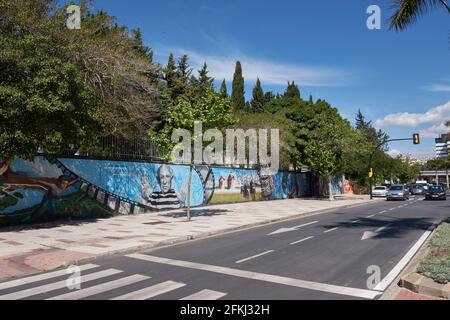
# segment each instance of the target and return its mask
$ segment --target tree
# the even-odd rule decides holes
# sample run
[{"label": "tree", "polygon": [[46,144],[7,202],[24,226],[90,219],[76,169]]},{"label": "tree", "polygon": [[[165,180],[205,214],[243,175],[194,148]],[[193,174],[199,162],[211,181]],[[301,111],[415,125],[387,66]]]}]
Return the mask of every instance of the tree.
[{"label": "tree", "polygon": [[429,169],[435,170],[436,180],[437,183],[438,181],[438,171],[444,167],[443,160],[444,159],[439,158],[435,158],[428,161],[427,160],[426,167]]},{"label": "tree", "polygon": [[245,102],[245,98],[244,79],[242,73],[242,67],[240,61],[236,62],[234,77],[233,75],[232,89],[232,93],[231,97],[232,103],[232,108],[235,110],[244,110],[246,105]]},{"label": "tree", "polygon": [[272,91],[269,91],[264,94],[264,104],[270,103],[271,101],[275,99],[275,96]]},{"label": "tree", "polygon": [[224,79],[221,85],[220,89],[219,93],[220,92],[221,97],[225,99],[226,98],[228,98],[227,87],[225,79]]},{"label": "tree", "polygon": [[285,97],[290,98],[296,98],[301,99],[299,87],[295,84],[294,80],[292,83],[288,82],[288,85],[284,94]]},{"label": "tree", "polygon": [[[193,138],[191,142],[193,147],[195,142],[200,138],[194,135],[194,123],[197,121],[202,123],[203,130],[214,129],[224,130],[234,123],[229,99],[222,98],[220,94],[215,92],[212,88],[209,88],[198,102],[192,106],[185,98],[180,98],[176,105],[169,107],[167,114],[167,119],[162,130],[156,133],[152,133],[150,136],[156,143],[163,158],[168,161],[174,161],[171,158],[171,153],[177,142],[172,141],[172,133],[177,129],[184,129],[190,131]],[[187,217],[190,221],[190,190],[193,165],[193,153],[190,156],[190,167],[188,180],[187,203]],[[208,144],[202,141],[203,145]]]},{"label": "tree", "polygon": [[429,10],[434,9],[440,6],[444,6],[450,14],[450,8],[445,0],[393,0],[393,3],[395,10],[394,14],[390,17],[390,29],[394,29],[397,31],[401,30],[405,30],[408,26],[417,21],[418,18],[428,12]]},{"label": "tree", "polygon": [[265,99],[263,90],[259,78],[258,78],[255,86],[253,89],[252,96],[253,94],[252,99],[250,105],[250,111],[253,113],[262,112],[264,107]]},{"label": "tree", "polygon": [[209,71],[206,63],[205,62],[200,70],[198,70],[199,77],[191,76],[189,86],[190,90],[189,95],[189,101],[194,104],[204,95],[207,90],[213,88],[213,83],[214,79],[208,76]]},{"label": "tree", "polygon": [[152,63],[153,61],[153,51],[150,47],[146,46],[143,44],[142,35],[140,28],[139,28],[132,30],[132,49],[136,51],[144,56],[148,57],[150,62]]},{"label": "tree", "polygon": [[[293,153],[293,158],[297,167],[308,166],[315,172],[328,179],[329,183],[329,191],[330,199],[332,199],[331,181],[334,176],[345,171],[345,160],[350,157],[345,157],[345,152],[350,149],[355,142],[354,136],[356,133],[349,123],[340,116],[336,109],[331,107],[327,102],[319,99],[312,107],[308,102],[295,99],[293,101],[298,101],[296,107],[286,113],[286,117],[293,121],[294,124],[291,129],[294,137],[295,153]],[[288,101],[293,98],[283,98]]]},{"label": "tree", "polygon": [[53,32],[58,41],[67,44],[68,60],[84,71],[85,86],[95,89],[98,93],[104,108],[102,118],[106,123],[106,133],[124,137],[140,135],[145,135],[159,125],[161,121],[161,91],[159,87],[159,75],[161,71],[159,65],[152,63],[150,55],[143,53],[136,49],[136,36],[130,35],[125,26],[120,26],[116,23],[116,19],[104,12],[91,13],[84,9],[83,28],[75,31],[60,27],[60,20],[64,21],[65,9],[57,12],[57,25]]},{"label": "tree", "polygon": [[175,74],[173,86],[171,92],[172,99],[176,104],[181,97],[187,99],[188,95],[190,79],[192,71],[189,65],[188,60],[188,56],[184,55],[179,58],[175,71]]},{"label": "tree", "polygon": [[173,53],[170,53],[168,60],[167,66],[164,68],[165,78],[167,86],[170,96],[174,102],[176,98],[174,94],[175,85],[176,77],[176,65]]}]

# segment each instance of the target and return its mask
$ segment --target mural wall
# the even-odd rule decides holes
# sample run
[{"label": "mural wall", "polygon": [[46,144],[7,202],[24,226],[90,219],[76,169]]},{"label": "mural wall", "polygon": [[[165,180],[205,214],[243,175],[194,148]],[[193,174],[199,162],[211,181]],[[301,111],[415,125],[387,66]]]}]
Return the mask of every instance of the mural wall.
[{"label": "mural wall", "polygon": [[[151,163],[80,159],[82,158],[47,158],[39,155],[33,162],[17,159],[9,163],[0,163],[0,226],[50,221],[58,219],[75,219],[107,217],[116,214],[150,213],[156,211],[182,208],[186,206],[188,197],[187,190],[189,166]],[[192,172],[190,199],[193,207],[211,204],[280,199],[314,196],[315,190],[319,192],[321,182],[310,174],[281,171],[272,176],[263,176],[256,170],[202,166],[195,166]],[[337,193],[342,193],[339,182],[333,182]]]}]

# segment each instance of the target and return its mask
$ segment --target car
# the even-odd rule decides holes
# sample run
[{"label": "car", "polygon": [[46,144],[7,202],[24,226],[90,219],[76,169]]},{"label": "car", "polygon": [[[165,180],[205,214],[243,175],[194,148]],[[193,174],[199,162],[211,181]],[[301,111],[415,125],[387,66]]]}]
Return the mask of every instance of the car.
[{"label": "car", "polygon": [[387,195],[387,201],[394,200],[402,200],[404,201],[409,200],[410,193],[409,192],[404,185],[398,184],[400,185],[392,185],[389,189]]},{"label": "car", "polygon": [[411,194],[414,195],[424,195],[426,192],[422,185],[418,184],[414,184],[413,186],[412,184],[411,190]]},{"label": "car", "polygon": [[385,197],[387,196],[388,188],[385,186],[377,186],[373,189],[372,194],[375,197]]},{"label": "car", "polygon": [[428,200],[446,200],[446,194],[445,190],[442,186],[438,185],[435,185],[430,187],[425,196],[425,199]]}]

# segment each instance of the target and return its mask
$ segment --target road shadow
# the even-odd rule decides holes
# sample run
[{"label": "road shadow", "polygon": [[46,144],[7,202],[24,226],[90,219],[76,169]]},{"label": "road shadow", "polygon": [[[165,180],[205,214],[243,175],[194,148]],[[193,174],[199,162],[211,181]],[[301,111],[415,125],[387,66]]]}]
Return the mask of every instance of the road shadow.
[{"label": "road shadow", "polygon": [[361,229],[362,233],[366,231],[374,232],[378,229],[385,227],[377,233],[377,235],[372,237],[372,239],[392,238],[401,238],[406,233],[412,230],[428,231],[436,219],[432,217],[428,218],[398,218],[388,217],[391,219],[382,221],[368,218],[363,218],[355,219],[353,223],[350,221],[327,225],[323,228],[330,229],[336,228],[343,229]]},{"label": "road shadow", "polygon": [[[224,209],[212,209],[206,208],[204,209],[195,209],[191,210],[191,217],[214,216],[216,216],[223,215],[231,211]],[[164,217],[175,218],[186,217],[187,215],[186,209],[182,211],[170,212],[168,213],[160,214],[158,215]]]}]

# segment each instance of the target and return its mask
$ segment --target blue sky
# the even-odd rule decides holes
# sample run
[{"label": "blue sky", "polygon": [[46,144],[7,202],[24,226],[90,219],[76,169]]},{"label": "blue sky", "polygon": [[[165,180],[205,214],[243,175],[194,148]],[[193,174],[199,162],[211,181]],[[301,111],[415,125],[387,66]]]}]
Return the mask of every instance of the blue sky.
[{"label": "blue sky", "polygon": [[[205,60],[209,66],[212,74],[219,82],[225,77],[230,84],[234,69],[234,62],[238,59],[242,61],[248,99],[257,76],[261,78],[264,90],[283,92],[287,82],[293,80],[299,84],[302,96],[325,99],[338,108],[341,114],[353,122],[355,114],[359,108],[371,120],[395,138],[409,137],[415,132],[422,133],[422,145],[414,146],[408,142],[391,144],[391,151],[417,156],[434,155],[434,137],[444,130],[442,122],[450,118],[450,15],[442,7],[430,12],[404,32],[388,31],[388,18],[392,13],[390,0],[349,0],[345,1],[283,0],[274,1],[248,0],[154,0],[150,1],[134,0],[95,0],[94,10],[102,9],[117,17],[119,24],[124,24],[132,28],[140,27],[146,44],[153,48],[156,61],[166,65],[168,55],[171,51],[177,56],[187,52],[192,67],[197,70]],[[369,30],[366,25],[368,5],[380,5],[382,18],[382,30]]]}]

